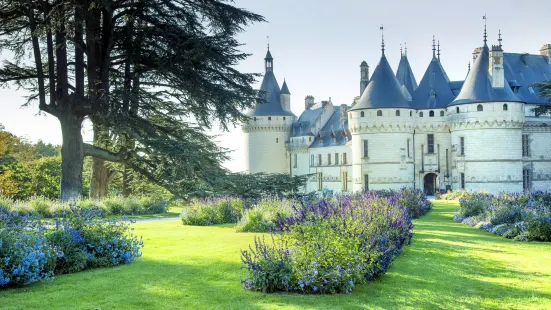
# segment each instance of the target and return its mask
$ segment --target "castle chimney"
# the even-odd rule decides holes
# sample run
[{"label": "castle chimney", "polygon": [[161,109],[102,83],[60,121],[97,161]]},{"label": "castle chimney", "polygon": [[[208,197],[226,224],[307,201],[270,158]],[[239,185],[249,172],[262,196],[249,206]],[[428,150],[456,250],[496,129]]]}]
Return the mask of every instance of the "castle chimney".
[{"label": "castle chimney", "polygon": [[309,109],[313,104],[314,106],[314,100],[315,100],[313,96],[311,95],[309,95],[305,97],[305,109]]},{"label": "castle chimney", "polygon": [[363,60],[360,66],[360,96],[362,95],[369,82],[369,68],[368,64],[364,61]]},{"label": "castle chimney", "polygon": [[551,64],[551,44],[544,44],[540,50],[540,54],[547,57],[546,58],[548,63]]}]

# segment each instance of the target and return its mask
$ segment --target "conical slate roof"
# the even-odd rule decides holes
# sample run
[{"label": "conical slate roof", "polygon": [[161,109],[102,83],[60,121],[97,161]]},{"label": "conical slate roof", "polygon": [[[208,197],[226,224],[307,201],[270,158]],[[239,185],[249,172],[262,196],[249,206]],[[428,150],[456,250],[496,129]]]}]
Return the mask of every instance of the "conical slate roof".
[{"label": "conical slate roof", "polygon": [[290,94],[286,81],[284,79],[283,87],[282,85],[281,92],[279,93],[284,94]]},{"label": "conical slate roof", "polygon": [[405,98],[401,89],[401,87],[384,54],[383,54],[378,65],[377,66],[374,71],[369,84],[361,96],[359,101],[351,110],[367,109],[372,108],[410,108],[410,104]]},{"label": "conical slate roof", "polygon": [[455,97],[451,88],[449,79],[439,60],[434,55],[418,87],[412,95],[412,107],[416,109],[446,108],[454,99]]},{"label": "conical slate roof", "polygon": [[396,77],[400,85],[405,86],[409,93],[412,94],[418,86],[407,57],[406,55],[402,55],[400,61],[396,74]]},{"label": "conical slate roof", "polygon": [[[280,95],[281,91],[279,85],[273,72],[274,71],[266,67],[266,70],[260,89],[263,93],[261,100],[257,102],[256,106],[247,113],[248,116],[295,116],[292,112],[285,109],[283,107],[280,100]],[[270,51],[268,50],[266,58],[272,58]],[[284,82],[284,87],[288,89]]]},{"label": "conical slate roof", "polygon": [[504,83],[504,88],[493,88],[491,84],[490,75],[488,70],[489,66],[489,51],[488,47],[485,43],[480,54],[475,61],[466,79],[460,92],[455,100],[448,105],[452,105],[483,102],[508,101],[521,101],[514,93],[511,89],[508,83]]}]

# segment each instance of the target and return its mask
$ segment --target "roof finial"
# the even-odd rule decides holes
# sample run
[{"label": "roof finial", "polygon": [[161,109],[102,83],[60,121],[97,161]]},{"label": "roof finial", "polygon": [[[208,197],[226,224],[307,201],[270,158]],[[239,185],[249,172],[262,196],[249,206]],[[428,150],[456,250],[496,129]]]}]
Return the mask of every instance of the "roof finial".
[{"label": "roof finial", "polygon": [[402,58],[403,56],[402,43],[401,45],[400,43],[400,52]]},{"label": "roof finial", "polygon": [[486,19],[487,21],[486,13],[483,17],[485,25],[484,23],[484,45],[488,44],[487,43],[487,34]]},{"label": "roof finial", "polygon": [[381,25],[380,30],[381,30],[382,38],[382,46],[381,44],[382,50],[382,54],[384,55],[385,48],[384,39],[384,29],[383,25]]},{"label": "roof finial", "polygon": [[269,38],[269,37],[268,35],[267,38],[267,48],[269,52],[270,43]]},{"label": "roof finial", "polygon": [[438,39],[437,50],[437,55],[439,61],[440,59],[440,46],[439,41]]},{"label": "roof finial", "polygon": [[499,47],[502,48],[502,42],[501,33],[499,29],[498,33],[498,37]]},{"label": "roof finial", "polygon": [[433,58],[437,56],[435,54],[436,49],[435,44],[435,37],[433,34],[432,44]]},{"label": "roof finial", "polygon": [[404,43],[405,47],[404,57],[405,56],[407,56],[407,43]]}]

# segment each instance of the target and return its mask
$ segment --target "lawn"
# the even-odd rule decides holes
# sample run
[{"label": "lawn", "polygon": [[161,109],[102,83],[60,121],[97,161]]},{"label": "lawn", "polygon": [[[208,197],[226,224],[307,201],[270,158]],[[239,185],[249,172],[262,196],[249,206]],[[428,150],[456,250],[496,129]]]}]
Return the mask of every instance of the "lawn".
[{"label": "lawn", "polygon": [[138,309],[272,309],[279,308],[302,309],[348,309],[445,308],[449,309],[474,308],[504,308],[551,309],[551,243],[526,243],[516,242],[452,221],[453,212],[458,205],[454,202],[436,201],[434,210],[424,217],[415,221],[415,235],[412,243],[393,264],[387,274],[368,285],[362,285],[349,295],[308,296],[289,294],[263,294],[244,290],[239,281],[242,274],[239,249],[247,248],[255,234],[235,233],[231,225],[204,227],[183,227],[179,221],[154,221],[134,224],[137,233],[144,236],[144,256],[132,264],[113,268],[95,270],[58,277],[51,283],[40,283],[21,288],[0,290],[0,308],[13,309]]}]

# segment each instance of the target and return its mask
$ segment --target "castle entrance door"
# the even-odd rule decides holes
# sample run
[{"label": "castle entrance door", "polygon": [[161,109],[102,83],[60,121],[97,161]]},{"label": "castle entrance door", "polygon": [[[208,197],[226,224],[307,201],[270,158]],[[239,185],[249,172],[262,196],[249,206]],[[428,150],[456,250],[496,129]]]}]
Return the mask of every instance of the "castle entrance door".
[{"label": "castle entrance door", "polygon": [[435,194],[436,190],[436,181],[437,175],[433,173],[429,173],[424,176],[424,191],[427,196],[432,196]]}]

